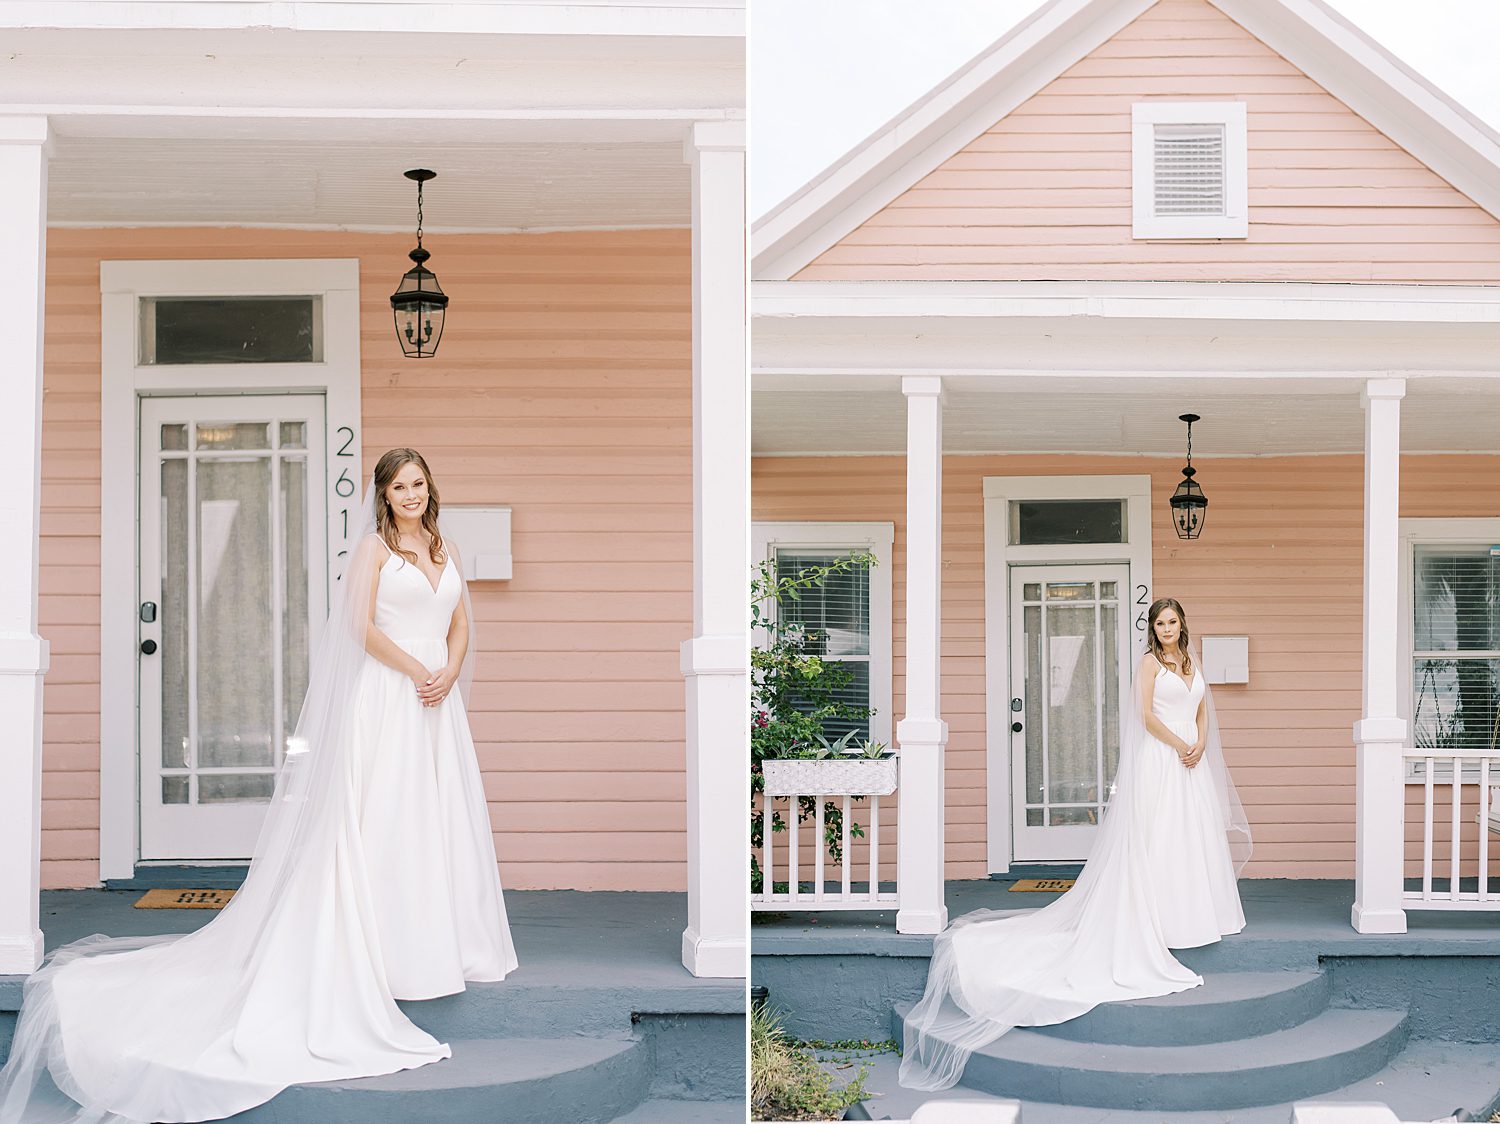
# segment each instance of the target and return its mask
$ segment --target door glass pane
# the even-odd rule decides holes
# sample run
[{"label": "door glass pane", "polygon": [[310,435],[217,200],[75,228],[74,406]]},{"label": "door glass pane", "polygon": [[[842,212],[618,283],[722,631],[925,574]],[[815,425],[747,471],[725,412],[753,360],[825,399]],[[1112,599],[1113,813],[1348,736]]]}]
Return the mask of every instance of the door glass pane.
[{"label": "door glass pane", "polygon": [[[161,660],[162,764],[168,768],[187,766],[189,745],[189,655],[188,651],[189,537],[191,530],[188,496],[188,474],[190,463],[187,459],[166,459],[161,462],[160,522],[161,528],[161,588],[158,614],[162,635],[157,658]],[[180,802],[187,800],[185,778]]]},{"label": "door glass pane", "polygon": [[269,448],[268,423],[264,422],[247,423],[210,423],[197,425],[197,444],[199,450],[257,450]]},{"label": "door glass pane", "polygon": [[1100,597],[1104,599],[1117,599],[1117,582],[1102,582],[1100,585]]},{"label": "door glass pane", "polygon": [[1040,590],[1041,588],[1040,583],[1025,583],[1023,586],[1023,600],[1029,602],[1035,602],[1040,600],[1041,595]]},{"label": "door glass pane", "polygon": [[198,765],[203,766],[274,765],[273,658],[272,615],[266,611],[272,603],[269,524],[271,471],[268,458],[199,460],[197,501],[199,539],[197,649]]},{"label": "door glass pane", "polygon": [[1093,582],[1079,582],[1075,583],[1047,583],[1047,597],[1048,601],[1069,600],[1093,600],[1095,587]]},{"label": "door glass pane", "polygon": [[1042,716],[1044,691],[1042,676],[1042,645],[1040,607],[1029,606],[1023,609],[1023,621],[1025,652],[1025,716],[1024,720],[1026,789],[1025,798],[1027,804],[1042,804],[1045,798],[1044,758],[1043,749],[1045,738]]},{"label": "door glass pane", "polygon": [[285,459],[281,466],[281,507],[283,518],[284,569],[285,590],[283,620],[283,736],[289,736],[295,728],[307,687],[309,664],[308,560],[307,554],[308,506],[306,462],[300,459]]},{"label": "door glass pane", "polygon": [[306,448],[305,439],[305,423],[301,421],[280,423],[280,447],[284,449],[302,449]]},{"label": "door glass pane", "polygon": [[189,778],[183,775],[162,777],[162,804],[186,804],[189,800]]},{"label": "door glass pane", "polygon": [[187,428],[185,424],[179,423],[163,424],[160,428],[160,448],[164,451],[187,451]]},{"label": "door glass pane", "polygon": [[274,775],[261,773],[257,774],[221,774],[203,775],[199,777],[199,804],[261,802],[270,800],[274,786]]},{"label": "door glass pane", "polygon": [[1047,611],[1048,776],[1047,795],[1050,803],[1075,803],[1100,799],[1097,772],[1098,734],[1099,723],[1096,670],[1097,610],[1090,606],[1048,606]]},{"label": "door glass pane", "polygon": [[1104,604],[1100,611],[1100,637],[1103,681],[1101,685],[1103,693],[1102,720],[1103,755],[1103,775],[1106,787],[1112,782],[1117,772],[1120,748],[1120,708],[1119,625],[1119,611],[1116,605]]}]

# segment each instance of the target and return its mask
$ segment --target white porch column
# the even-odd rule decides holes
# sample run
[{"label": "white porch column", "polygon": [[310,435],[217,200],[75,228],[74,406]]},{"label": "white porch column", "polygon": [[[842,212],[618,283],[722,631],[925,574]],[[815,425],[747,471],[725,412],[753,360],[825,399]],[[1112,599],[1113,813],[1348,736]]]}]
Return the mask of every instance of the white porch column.
[{"label": "white porch column", "polygon": [[688,846],[688,925],[683,935],[682,962],[697,977],[742,977],[746,972],[749,885],[748,874],[748,579],[749,468],[748,461],[748,383],[745,216],[745,130],[743,122],[696,123],[684,152],[692,167],[694,636],[681,647],[687,695],[686,759]]},{"label": "white porch column", "polygon": [[901,381],[908,412],[907,442],[905,712],[896,729],[900,760],[898,844],[899,933],[939,933],[946,927],[948,917],[944,899],[945,808],[944,761],[947,727],[940,714],[942,459],[942,380],[937,377],[906,377]]},{"label": "white porch column", "polygon": [[1369,379],[1361,396],[1365,414],[1364,568],[1362,695],[1361,719],[1353,726],[1356,746],[1356,882],[1351,924],[1361,933],[1405,933],[1406,919],[1401,904],[1404,862],[1402,753],[1408,730],[1397,709],[1400,668],[1399,545],[1399,452],[1400,404],[1406,388],[1402,378]]},{"label": "white porch column", "polygon": [[10,357],[0,369],[0,448],[6,451],[7,484],[0,488],[0,525],[7,548],[0,552],[0,974],[31,973],[40,963],[43,945],[39,922],[39,886],[42,738],[42,681],[48,662],[47,643],[37,634],[42,376],[48,121],[44,116],[0,117],[0,211],[8,217],[0,227],[0,308],[6,309],[12,328],[8,346]]}]

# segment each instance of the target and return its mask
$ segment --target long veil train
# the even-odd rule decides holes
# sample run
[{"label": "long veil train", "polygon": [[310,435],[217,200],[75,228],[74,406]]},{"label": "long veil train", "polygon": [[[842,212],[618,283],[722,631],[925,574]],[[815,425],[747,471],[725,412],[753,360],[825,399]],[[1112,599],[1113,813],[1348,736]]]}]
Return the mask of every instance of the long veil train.
[{"label": "long veil train", "polygon": [[[1143,894],[1149,817],[1143,814],[1140,773],[1147,734],[1142,717],[1145,683],[1136,683],[1135,705],[1122,707],[1121,755],[1111,796],[1088,859],[1072,889],[1040,911],[979,910],[959,918],[935,939],[925,993],[908,1014],[899,1082],[906,1087],[928,1090],[949,1088],[959,1080],[971,1054],[1016,1027],[1049,1025],[1080,1016],[1100,1003],[1164,995],[1198,986],[1203,981],[1170,954],[1149,894]],[[1209,771],[1236,878],[1251,854],[1251,836],[1245,812],[1225,765],[1214,703],[1205,683],[1209,740],[1198,767]],[[1201,677],[1201,664],[1195,648],[1190,659]]]},{"label": "long veil train", "polygon": [[[386,978],[361,844],[353,782],[356,702],[375,578],[386,555],[376,540],[373,485],[366,491],[361,530],[314,657],[306,697],[241,890],[209,925],[189,935],[119,938],[92,936],[58,950],[27,980],[10,1058],[0,1076],[0,1124],[135,1124],[219,1119],[266,1101],[291,1084],[395,1072],[450,1056],[449,1048],[411,1023],[396,1005]],[[474,619],[461,581],[472,632],[460,688],[471,678]]]}]

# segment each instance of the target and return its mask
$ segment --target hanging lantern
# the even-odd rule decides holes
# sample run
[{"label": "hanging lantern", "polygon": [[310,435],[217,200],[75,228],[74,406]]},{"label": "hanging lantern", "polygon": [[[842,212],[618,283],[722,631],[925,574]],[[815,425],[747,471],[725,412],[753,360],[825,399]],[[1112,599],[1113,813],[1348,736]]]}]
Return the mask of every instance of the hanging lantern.
[{"label": "hanging lantern", "polygon": [[407,357],[424,358],[435,354],[442,334],[445,312],[449,297],[442,292],[434,273],[424,266],[431,254],[422,247],[422,199],[423,183],[434,178],[437,173],[426,169],[412,169],[403,174],[417,183],[417,247],[408,254],[415,265],[403,275],[397,290],[390,297],[398,336],[403,352]]},{"label": "hanging lantern", "polygon": [[1205,517],[1208,500],[1201,487],[1194,479],[1195,471],[1191,462],[1191,425],[1201,419],[1198,415],[1187,413],[1178,418],[1187,424],[1187,463],[1183,470],[1183,479],[1170,499],[1174,525],[1179,539],[1195,539],[1200,535]]}]

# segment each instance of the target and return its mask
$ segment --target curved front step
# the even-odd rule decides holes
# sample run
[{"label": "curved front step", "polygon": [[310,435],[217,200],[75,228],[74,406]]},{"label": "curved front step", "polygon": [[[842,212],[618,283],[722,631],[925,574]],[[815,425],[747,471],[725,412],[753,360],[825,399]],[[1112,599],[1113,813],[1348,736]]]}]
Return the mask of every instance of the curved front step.
[{"label": "curved front step", "polygon": [[[1346,1086],[1382,1068],[1406,1040],[1405,1011],[1329,1009],[1298,1026],[1255,1037],[1195,1046],[1142,1046],[1077,1042],[1024,1029],[1014,1030],[972,1055],[962,1077],[963,1085],[996,1095],[1031,1101],[1120,1109],[1192,1110],[1238,1108],[1297,1100]],[[894,1014],[899,1033],[908,1008],[901,1008]]]},{"label": "curved front step", "polygon": [[1064,1023],[1034,1028],[1038,1033],[1075,1041],[1150,1046],[1186,1046],[1259,1036],[1290,1028],[1311,1018],[1327,1007],[1330,985],[1322,972],[1215,973],[1206,977],[1204,986],[1162,997],[1102,1004],[1084,1015]]},{"label": "curved front step", "polygon": [[650,1050],[636,1038],[517,1038],[450,1041],[453,1058],[384,1076],[293,1086],[265,1104],[230,1118],[236,1124],[461,1124],[482,1120],[603,1124],[640,1105],[647,1095],[651,1076]]}]

